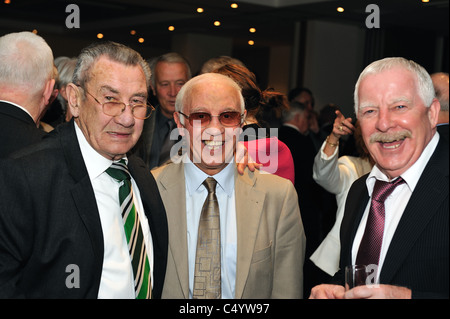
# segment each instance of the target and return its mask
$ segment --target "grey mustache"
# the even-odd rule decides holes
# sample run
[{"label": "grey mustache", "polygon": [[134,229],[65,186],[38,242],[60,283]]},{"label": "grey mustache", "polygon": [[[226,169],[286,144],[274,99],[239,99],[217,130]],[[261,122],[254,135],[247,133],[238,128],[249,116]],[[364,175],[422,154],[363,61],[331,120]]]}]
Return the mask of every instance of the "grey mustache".
[{"label": "grey mustache", "polygon": [[378,132],[371,135],[370,138],[369,142],[371,143],[375,143],[379,142],[386,143],[392,142],[405,139],[405,138],[409,138],[412,136],[411,132],[407,130],[391,133],[384,133]]}]

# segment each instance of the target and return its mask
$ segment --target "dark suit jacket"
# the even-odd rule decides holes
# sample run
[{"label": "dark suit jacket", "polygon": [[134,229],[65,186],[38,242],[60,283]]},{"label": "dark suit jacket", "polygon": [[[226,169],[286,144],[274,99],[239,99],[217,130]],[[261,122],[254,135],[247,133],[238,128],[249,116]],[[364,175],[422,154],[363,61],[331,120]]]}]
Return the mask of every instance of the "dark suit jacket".
[{"label": "dark suit jacket", "polygon": [[29,114],[20,109],[16,106],[5,102],[0,102],[0,159],[8,156],[15,151],[34,143],[39,142],[45,134],[42,130],[38,129],[35,123]]},{"label": "dark suit jacket", "polygon": [[[425,168],[407,205],[396,230],[385,259],[380,275],[380,283],[407,287],[412,289],[413,298],[448,298],[449,294],[449,169],[449,152],[448,143],[441,138],[436,149]],[[343,275],[342,270],[347,265],[351,264],[351,249],[357,228],[369,199],[367,188],[365,182],[368,176],[366,175],[354,182],[348,194],[344,216],[341,227],[341,249],[340,270],[332,280],[336,283],[343,284]]]},{"label": "dark suit jacket", "polygon": [[310,137],[302,134],[299,131],[287,126],[282,126],[279,130],[278,138],[287,145],[291,152],[294,161],[295,179],[295,187],[298,194],[300,210],[305,229],[307,241],[307,249],[306,253],[308,258],[320,244],[321,238],[320,213],[322,205],[322,199],[323,189],[313,180],[313,169],[314,159],[316,154],[313,142]]},{"label": "dark suit jacket", "polygon": [[[0,161],[0,192],[2,200],[0,204],[0,298],[20,297],[33,298],[97,298],[101,276],[104,252],[103,235],[94,193],[75,133],[73,121],[60,126],[48,135],[43,141],[15,154],[14,158]],[[146,215],[149,222],[154,248],[154,268],[153,297],[158,299],[161,295],[167,260],[168,232],[165,211],[154,179],[149,170],[139,158],[129,156],[129,170],[139,187]],[[79,270],[79,288],[68,288],[66,284],[75,274],[70,265],[75,265]]]},{"label": "dark suit jacket", "polygon": [[437,130],[442,138],[444,138],[448,143],[449,139],[449,124],[447,123],[445,124],[441,124],[437,126]]}]

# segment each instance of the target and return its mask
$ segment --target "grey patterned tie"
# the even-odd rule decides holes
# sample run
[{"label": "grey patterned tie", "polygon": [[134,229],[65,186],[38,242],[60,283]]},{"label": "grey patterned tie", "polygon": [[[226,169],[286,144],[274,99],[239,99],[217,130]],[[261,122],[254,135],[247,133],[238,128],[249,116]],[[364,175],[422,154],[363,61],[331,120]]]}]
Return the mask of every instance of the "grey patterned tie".
[{"label": "grey patterned tie", "polygon": [[217,182],[214,178],[209,177],[202,183],[208,189],[208,194],[202,209],[199,225],[198,234],[194,279],[193,298],[204,299],[221,299],[221,255],[220,232],[220,219],[219,208],[215,190]]}]

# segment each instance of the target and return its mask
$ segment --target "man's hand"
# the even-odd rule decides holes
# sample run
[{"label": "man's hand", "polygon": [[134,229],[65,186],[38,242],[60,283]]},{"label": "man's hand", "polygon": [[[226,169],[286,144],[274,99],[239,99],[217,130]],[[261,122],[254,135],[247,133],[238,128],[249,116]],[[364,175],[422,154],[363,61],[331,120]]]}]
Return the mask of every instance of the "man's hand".
[{"label": "man's hand", "polygon": [[246,147],[241,143],[237,143],[237,146],[235,155],[235,159],[237,166],[238,173],[243,176],[245,168],[248,167],[249,170],[253,172],[256,168],[257,169],[259,170],[262,165],[262,164],[257,163],[250,157],[249,156]]},{"label": "man's hand", "polygon": [[345,293],[345,289],[344,287],[339,285],[321,284],[312,288],[311,293],[309,299],[341,299],[343,298]]},{"label": "man's hand", "polygon": [[362,285],[364,286],[359,286],[349,290],[350,291],[345,292],[344,297],[346,299],[411,299],[411,290],[407,288],[403,287],[396,286],[390,285]]}]

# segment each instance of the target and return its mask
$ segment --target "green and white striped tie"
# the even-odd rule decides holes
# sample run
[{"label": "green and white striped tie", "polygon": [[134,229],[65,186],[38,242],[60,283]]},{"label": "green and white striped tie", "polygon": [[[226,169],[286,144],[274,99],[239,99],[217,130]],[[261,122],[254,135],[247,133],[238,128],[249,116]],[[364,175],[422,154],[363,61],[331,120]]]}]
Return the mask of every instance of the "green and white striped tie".
[{"label": "green and white striped tie", "polygon": [[151,298],[151,283],[150,266],[147,254],[146,246],[144,242],[143,234],[138,214],[133,201],[133,193],[131,187],[130,175],[124,159],[114,163],[105,171],[112,177],[122,184],[119,189],[119,199],[124,227],[128,245],[129,252],[131,257],[135,284],[136,299],[147,299]]}]

